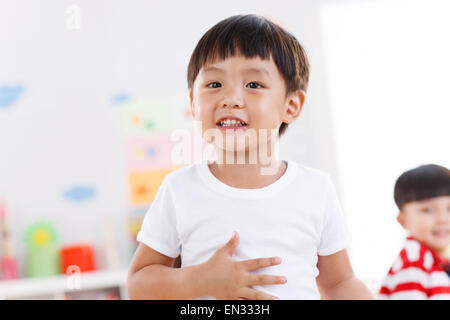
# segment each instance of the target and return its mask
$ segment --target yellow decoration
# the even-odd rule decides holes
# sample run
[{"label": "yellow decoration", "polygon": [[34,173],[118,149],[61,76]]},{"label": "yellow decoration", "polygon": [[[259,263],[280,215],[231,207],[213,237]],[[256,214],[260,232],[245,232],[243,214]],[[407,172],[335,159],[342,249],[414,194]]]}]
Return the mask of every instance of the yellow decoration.
[{"label": "yellow decoration", "polygon": [[133,235],[137,235],[141,228],[144,216],[136,216],[135,217],[131,217],[129,220],[129,224],[128,229],[129,233]]},{"label": "yellow decoration", "polygon": [[175,167],[174,169],[164,170],[145,171],[139,172],[131,172],[129,175],[129,179],[131,202],[132,205],[146,205],[150,204],[153,200],[156,194],[166,175],[176,169]]},{"label": "yellow decoration", "polygon": [[58,236],[56,231],[54,227],[49,223],[45,221],[37,221],[28,227],[25,233],[25,240],[26,244],[29,249],[38,248],[42,248],[47,247],[54,244],[58,242]]},{"label": "yellow decoration", "polygon": [[136,149],[135,152],[135,156],[139,158],[143,156],[143,152],[142,149]]},{"label": "yellow decoration", "polygon": [[43,246],[44,246],[50,243],[50,239],[51,237],[47,229],[37,229],[33,235],[33,240],[36,245],[40,247]]}]

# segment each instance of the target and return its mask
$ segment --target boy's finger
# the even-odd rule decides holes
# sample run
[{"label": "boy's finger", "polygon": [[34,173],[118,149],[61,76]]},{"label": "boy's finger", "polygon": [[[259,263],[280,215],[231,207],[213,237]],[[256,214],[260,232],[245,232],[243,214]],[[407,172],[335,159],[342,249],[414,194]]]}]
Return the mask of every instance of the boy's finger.
[{"label": "boy's finger", "polygon": [[232,238],[221,248],[226,251],[225,252],[231,256],[236,250],[239,244],[239,236],[237,232],[235,231],[234,230]]},{"label": "boy's finger", "polygon": [[240,297],[252,300],[280,300],[278,297],[270,295],[260,291],[247,287],[245,287],[240,289],[239,294]]},{"label": "boy's finger", "polygon": [[273,265],[277,265],[281,263],[281,258],[277,257],[273,257],[271,258],[260,258],[242,261],[240,262],[247,271],[252,271],[263,268],[268,267]]},{"label": "boy's finger", "polygon": [[260,285],[282,284],[285,284],[287,281],[286,277],[282,276],[276,276],[260,274],[251,274],[247,279],[246,284],[247,286]]}]

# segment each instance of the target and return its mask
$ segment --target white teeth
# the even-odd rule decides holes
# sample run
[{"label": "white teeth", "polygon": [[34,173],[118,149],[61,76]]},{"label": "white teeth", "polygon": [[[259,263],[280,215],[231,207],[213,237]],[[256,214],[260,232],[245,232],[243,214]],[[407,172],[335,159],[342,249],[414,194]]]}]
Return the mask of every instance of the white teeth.
[{"label": "white teeth", "polygon": [[236,120],[232,119],[234,120],[229,120],[221,121],[220,124],[222,126],[238,126],[238,127],[246,125],[244,123],[238,120]]}]

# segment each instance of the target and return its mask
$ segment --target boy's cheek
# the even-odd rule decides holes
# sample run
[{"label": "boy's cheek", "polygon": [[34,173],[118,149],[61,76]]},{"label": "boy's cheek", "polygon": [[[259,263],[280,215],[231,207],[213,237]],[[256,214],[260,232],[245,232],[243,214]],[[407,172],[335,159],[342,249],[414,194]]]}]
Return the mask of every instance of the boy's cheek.
[{"label": "boy's cheek", "polygon": [[421,221],[417,221],[415,227],[415,231],[419,236],[423,238],[427,238],[432,239],[433,237],[432,231],[433,229],[433,225],[431,221],[428,220],[430,219],[425,219]]},{"label": "boy's cheek", "polygon": [[430,233],[431,232],[432,224],[430,220],[426,217],[419,216],[415,214],[411,213],[405,215],[401,220],[403,224],[401,225],[406,229],[414,236],[419,237],[423,237]]}]

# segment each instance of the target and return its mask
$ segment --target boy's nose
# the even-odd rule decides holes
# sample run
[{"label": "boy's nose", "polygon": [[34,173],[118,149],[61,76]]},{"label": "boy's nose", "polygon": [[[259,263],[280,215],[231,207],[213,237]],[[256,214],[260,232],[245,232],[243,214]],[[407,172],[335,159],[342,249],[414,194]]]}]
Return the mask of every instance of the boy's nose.
[{"label": "boy's nose", "polygon": [[239,102],[228,101],[224,101],[222,104],[222,107],[234,107],[232,108],[237,107],[242,108],[243,104]]},{"label": "boy's nose", "polygon": [[229,89],[225,94],[221,102],[221,106],[224,107],[243,107],[243,100],[241,96],[241,93],[238,92],[238,90],[233,90]]}]

